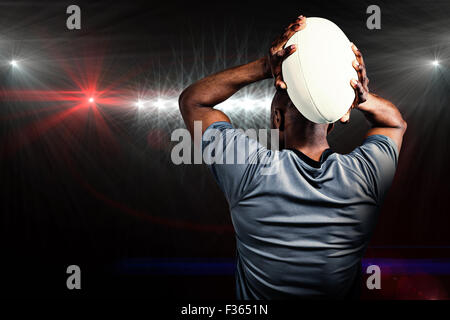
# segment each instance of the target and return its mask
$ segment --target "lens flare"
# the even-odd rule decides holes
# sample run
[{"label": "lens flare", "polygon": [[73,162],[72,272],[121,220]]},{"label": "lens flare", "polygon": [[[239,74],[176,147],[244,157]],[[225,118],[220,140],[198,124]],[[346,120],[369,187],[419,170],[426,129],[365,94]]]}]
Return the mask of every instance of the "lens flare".
[{"label": "lens flare", "polygon": [[138,100],[135,104],[135,106],[139,108],[140,109],[144,107],[144,102],[140,100]]}]

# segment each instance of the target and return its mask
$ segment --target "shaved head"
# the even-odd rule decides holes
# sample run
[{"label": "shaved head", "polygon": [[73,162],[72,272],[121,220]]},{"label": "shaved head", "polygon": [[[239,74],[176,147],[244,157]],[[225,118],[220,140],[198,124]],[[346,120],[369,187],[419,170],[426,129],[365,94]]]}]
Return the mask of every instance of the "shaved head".
[{"label": "shaved head", "polygon": [[280,147],[285,148],[291,144],[304,143],[313,144],[326,138],[326,135],[330,132],[333,127],[333,124],[318,124],[311,121],[304,117],[298,110],[292,102],[288,95],[286,90],[277,90],[271,104],[271,128],[280,130]]}]

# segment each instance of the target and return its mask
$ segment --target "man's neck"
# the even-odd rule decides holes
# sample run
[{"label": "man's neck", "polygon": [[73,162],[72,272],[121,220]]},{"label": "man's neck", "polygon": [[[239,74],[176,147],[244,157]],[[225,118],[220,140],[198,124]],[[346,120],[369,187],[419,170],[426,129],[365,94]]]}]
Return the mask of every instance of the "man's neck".
[{"label": "man's neck", "polygon": [[[326,138],[326,134],[314,134],[311,132],[299,135],[297,132],[297,135],[288,135],[285,138],[285,148],[291,149],[295,149],[301,152],[310,158],[314,160],[319,161],[323,152],[330,147]],[[294,137],[293,139],[289,139],[289,137]]]},{"label": "man's neck", "polygon": [[313,160],[319,161],[322,154],[329,146],[327,139],[329,124],[316,124],[306,120],[300,121],[301,118],[295,117],[286,117],[286,131],[284,135],[284,148],[295,149],[301,152]]},{"label": "man's neck", "polygon": [[291,149],[295,149],[301,152],[310,158],[316,161],[319,161],[324,151],[329,148],[329,146],[327,142],[326,144],[316,145],[286,145],[286,148]]}]

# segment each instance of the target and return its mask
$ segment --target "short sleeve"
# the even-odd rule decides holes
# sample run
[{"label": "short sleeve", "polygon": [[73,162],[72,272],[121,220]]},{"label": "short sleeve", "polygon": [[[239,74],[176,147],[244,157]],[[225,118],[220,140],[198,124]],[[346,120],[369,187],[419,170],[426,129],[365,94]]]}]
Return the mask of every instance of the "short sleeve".
[{"label": "short sleeve", "polygon": [[391,184],[394,177],[398,161],[398,149],[394,141],[389,137],[382,135],[371,135],[365,139],[362,145],[348,155],[352,158],[357,171],[366,183],[368,184],[369,190],[372,190],[374,199],[380,204]]},{"label": "short sleeve", "polygon": [[223,192],[231,208],[243,197],[249,186],[254,180],[255,176],[261,173],[261,168],[267,167],[270,163],[272,155],[272,151],[259,144],[256,139],[249,138],[241,129],[235,129],[229,122],[215,122],[206,129],[202,137],[203,160],[210,169],[216,181]]}]

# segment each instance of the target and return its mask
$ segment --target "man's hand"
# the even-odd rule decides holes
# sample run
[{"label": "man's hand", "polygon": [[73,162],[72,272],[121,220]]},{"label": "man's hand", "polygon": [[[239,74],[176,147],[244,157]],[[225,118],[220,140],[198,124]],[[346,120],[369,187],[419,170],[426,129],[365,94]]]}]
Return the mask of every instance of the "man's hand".
[{"label": "man's hand", "polygon": [[406,132],[407,125],[397,107],[389,101],[369,92],[368,86],[369,82],[363,57],[358,48],[352,43],[352,49],[355,55],[356,59],[353,63],[353,66],[357,72],[358,76],[358,80],[354,79],[351,80],[351,85],[355,91],[356,96],[353,104],[348,113],[341,118],[341,122],[348,122],[350,112],[353,107],[363,112],[366,118],[372,127],[367,133],[366,136],[374,135],[378,134],[387,136],[395,142],[399,152],[401,147],[404,133]]},{"label": "man's hand", "polygon": [[369,82],[363,57],[361,53],[357,47],[352,43],[352,49],[354,53],[356,58],[353,62],[353,67],[357,72],[358,76],[358,80],[352,78],[351,85],[355,90],[355,94],[356,94],[354,102],[351,108],[359,108],[359,105],[363,103],[367,100],[369,94],[369,90],[368,86]]},{"label": "man's hand", "polygon": [[357,72],[358,76],[358,80],[352,79],[350,83],[352,87],[355,91],[355,98],[350,109],[347,112],[340,120],[341,123],[348,123],[350,119],[351,110],[355,108],[359,109],[359,105],[365,102],[369,95],[369,90],[368,86],[369,82],[367,75],[365,64],[361,53],[357,47],[352,43],[351,48],[355,55],[356,59],[352,63],[353,67]]},{"label": "man's hand", "polygon": [[277,89],[285,89],[287,88],[286,84],[283,80],[282,75],[282,62],[289,56],[296,51],[297,48],[294,45],[284,48],[285,45],[292,36],[297,32],[304,29],[306,26],[306,18],[300,15],[297,19],[287,26],[283,34],[275,40],[273,42],[269,51],[268,60],[272,77],[275,79],[274,84]]}]

